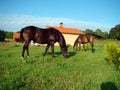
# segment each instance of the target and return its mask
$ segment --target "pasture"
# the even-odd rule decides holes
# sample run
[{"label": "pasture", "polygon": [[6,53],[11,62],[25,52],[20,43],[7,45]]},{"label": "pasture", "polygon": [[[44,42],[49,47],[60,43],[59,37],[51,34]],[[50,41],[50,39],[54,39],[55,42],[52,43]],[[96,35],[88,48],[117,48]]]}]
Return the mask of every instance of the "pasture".
[{"label": "pasture", "polygon": [[120,41],[100,40],[95,40],[95,51],[93,54],[90,49],[85,52],[81,50],[82,51],[73,51],[72,47],[68,48],[69,57],[68,58],[64,58],[60,52],[60,48],[56,46],[55,49],[55,53],[56,57],[53,58],[51,55],[51,50],[50,48],[46,56],[42,56],[45,49],[45,47],[36,47],[30,46],[29,49],[30,53],[30,57],[28,58],[27,58],[25,53],[25,59],[23,60],[22,61],[20,57],[21,53],[23,44],[19,44],[13,41],[11,42],[4,42],[0,43],[0,90],[51,90],[120,90],[120,72],[116,70],[114,64],[112,64],[108,63],[105,59],[104,45],[109,42],[115,42],[119,44],[120,46]]}]

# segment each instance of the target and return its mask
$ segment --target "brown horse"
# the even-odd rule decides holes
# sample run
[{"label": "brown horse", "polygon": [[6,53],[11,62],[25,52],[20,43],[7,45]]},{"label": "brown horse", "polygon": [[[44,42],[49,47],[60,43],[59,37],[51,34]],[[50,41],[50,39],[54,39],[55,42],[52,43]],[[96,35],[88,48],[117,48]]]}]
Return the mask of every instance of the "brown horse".
[{"label": "brown horse", "polygon": [[78,50],[78,47],[80,50],[80,45],[83,44],[83,46],[83,47],[86,52],[85,45],[84,44],[89,43],[90,43],[92,52],[94,52],[94,47],[93,49],[94,45],[94,40],[97,36],[97,38],[102,38],[102,37],[97,35],[88,33],[89,34],[80,34],[76,40],[75,41],[73,47],[74,50]]},{"label": "brown horse", "polygon": [[49,48],[49,46],[51,46],[52,54],[53,57],[54,55],[54,45],[57,41],[59,43],[61,50],[62,53],[64,57],[67,57],[67,48],[65,40],[62,34],[57,30],[53,28],[50,28],[44,29],[33,26],[30,26],[23,28],[20,33],[20,39],[25,42],[25,43],[23,47],[22,54],[22,58],[24,58],[24,53],[26,49],[27,55],[28,57],[29,55],[29,44],[31,40],[40,44],[47,44],[46,49],[44,54],[45,56]]}]

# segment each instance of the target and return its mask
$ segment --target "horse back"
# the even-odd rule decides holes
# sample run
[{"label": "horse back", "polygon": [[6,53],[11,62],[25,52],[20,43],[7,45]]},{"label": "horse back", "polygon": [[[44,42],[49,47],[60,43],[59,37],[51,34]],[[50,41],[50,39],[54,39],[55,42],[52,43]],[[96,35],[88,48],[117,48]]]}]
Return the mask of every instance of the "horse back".
[{"label": "horse back", "polygon": [[88,39],[85,34],[80,34],[78,38],[78,42],[79,42],[83,44],[88,42]]},{"label": "horse back", "polygon": [[21,30],[22,34],[21,32],[22,39],[23,37],[25,41],[29,41],[33,40],[35,42],[42,44],[47,44],[53,41],[54,43],[60,40],[60,39],[62,35],[60,35],[61,33],[57,30],[53,28],[48,28],[46,29],[40,28],[33,26],[29,26],[24,28]]},{"label": "horse back", "polygon": [[36,42],[40,43],[41,44],[47,44],[52,42],[53,43],[57,42],[58,40],[59,42],[59,37],[58,33],[59,33],[56,29],[52,28],[42,29],[44,28],[40,28],[36,30],[34,38]]},{"label": "horse back", "polygon": [[86,36],[89,42],[93,42],[95,38],[96,37],[92,34],[86,34]]}]

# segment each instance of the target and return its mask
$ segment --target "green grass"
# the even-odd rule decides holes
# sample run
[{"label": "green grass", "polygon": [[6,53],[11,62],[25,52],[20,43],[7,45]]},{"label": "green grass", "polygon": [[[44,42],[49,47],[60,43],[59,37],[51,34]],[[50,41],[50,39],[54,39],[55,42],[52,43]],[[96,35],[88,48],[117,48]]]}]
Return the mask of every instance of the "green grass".
[{"label": "green grass", "polygon": [[[102,40],[104,41],[95,41],[95,52],[93,53],[89,50],[85,52],[83,51],[73,51],[72,47],[69,47],[68,52],[70,57],[66,58],[62,58],[64,57],[60,54],[60,50],[59,47],[55,47],[55,51],[56,57],[53,58],[51,55],[51,49],[49,49],[48,53],[45,57],[42,55],[45,49],[45,47],[34,47],[30,46],[30,56],[31,57],[27,58],[25,53],[25,58],[23,62],[20,57],[22,48],[22,44],[11,43],[12,45],[7,46],[7,45],[2,48],[0,50],[0,90],[18,90],[16,89],[25,90],[120,90],[120,74],[116,69],[114,65],[115,64],[109,64],[105,59],[104,44],[105,44],[112,41],[106,41]],[[115,41],[116,42],[120,44],[119,42]],[[2,43],[1,46],[2,47]]]}]

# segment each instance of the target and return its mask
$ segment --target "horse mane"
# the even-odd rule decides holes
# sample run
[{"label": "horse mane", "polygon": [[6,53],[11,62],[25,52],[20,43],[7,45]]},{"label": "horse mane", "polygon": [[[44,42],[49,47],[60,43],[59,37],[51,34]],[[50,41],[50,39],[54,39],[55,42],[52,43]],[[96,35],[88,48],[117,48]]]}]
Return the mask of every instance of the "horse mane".
[{"label": "horse mane", "polygon": [[92,35],[96,38],[100,39],[104,39],[105,38],[101,36],[93,33],[86,33],[86,35]]},{"label": "horse mane", "polygon": [[[58,31],[59,33],[58,34],[60,38],[59,42],[60,44],[60,45],[65,46],[66,46],[66,42],[62,34]],[[61,44],[61,43],[62,43],[63,44]]]}]

